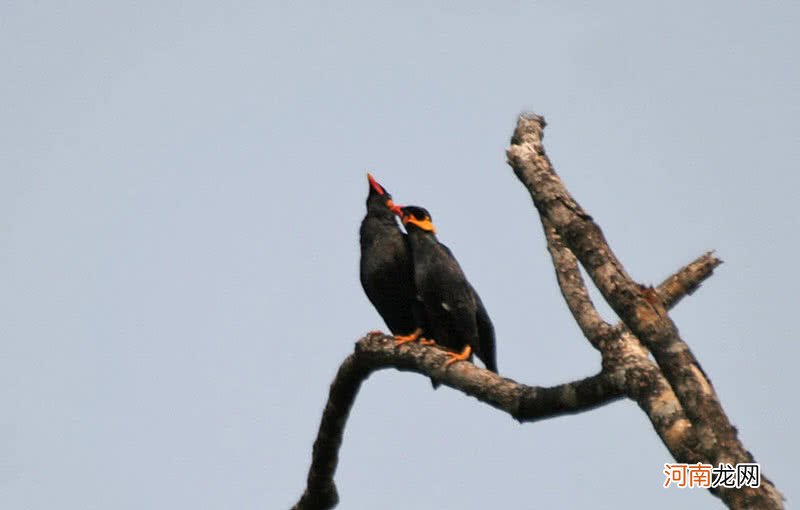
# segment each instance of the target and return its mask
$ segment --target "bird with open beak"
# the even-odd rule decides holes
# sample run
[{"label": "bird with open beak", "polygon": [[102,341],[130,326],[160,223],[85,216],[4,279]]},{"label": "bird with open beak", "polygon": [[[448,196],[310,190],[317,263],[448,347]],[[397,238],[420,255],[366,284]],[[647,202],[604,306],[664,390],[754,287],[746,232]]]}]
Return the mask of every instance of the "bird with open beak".
[{"label": "bird with open beak", "polygon": [[398,343],[416,340],[422,332],[420,321],[421,305],[417,302],[414,281],[412,258],[407,236],[402,232],[392,211],[396,209],[391,194],[380,185],[371,174],[368,174],[369,189],[366,205],[367,212],[361,223],[360,230],[360,281],[367,297],[381,316]]}]

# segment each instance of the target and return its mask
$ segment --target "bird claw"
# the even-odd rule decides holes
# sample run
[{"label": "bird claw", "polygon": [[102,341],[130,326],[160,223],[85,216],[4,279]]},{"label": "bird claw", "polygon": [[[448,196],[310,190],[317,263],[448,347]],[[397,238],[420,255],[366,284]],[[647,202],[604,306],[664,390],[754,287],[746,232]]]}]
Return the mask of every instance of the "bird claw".
[{"label": "bird claw", "polygon": [[468,360],[472,352],[472,348],[468,345],[459,353],[453,353],[449,352],[445,354],[449,357],[448,358],[444,365],[446,367],[456,362]]},{"label": "bird claw", "polygon": [[396,345],[400,345],[417,340],[421,334],[421,329],[417,328],[415,331],[408,335],[397,335],[394,337]]}]

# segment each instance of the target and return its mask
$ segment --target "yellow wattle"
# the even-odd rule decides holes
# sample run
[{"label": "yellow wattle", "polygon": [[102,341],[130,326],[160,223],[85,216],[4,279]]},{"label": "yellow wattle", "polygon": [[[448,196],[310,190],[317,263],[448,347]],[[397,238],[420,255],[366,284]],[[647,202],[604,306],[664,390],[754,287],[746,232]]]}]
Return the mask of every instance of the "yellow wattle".
[{"label": "yellow wattle", "polygon": [[434,233],[437,231],[429,218],[423,220],[419,220],[412,216],[404,218],[404,223],[411,223],[423,230]]}]

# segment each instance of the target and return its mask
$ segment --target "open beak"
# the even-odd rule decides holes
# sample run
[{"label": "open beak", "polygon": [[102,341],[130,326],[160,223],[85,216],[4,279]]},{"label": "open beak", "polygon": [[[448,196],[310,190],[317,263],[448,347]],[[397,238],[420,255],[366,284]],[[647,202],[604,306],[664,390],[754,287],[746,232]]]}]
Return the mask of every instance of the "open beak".
[{"label": "open beak", "polygon": [[384,189],[382,187],[374,178],[371,173],[368,173],[367,175],[370,186],[380,195],[384,195],[385,193]]},{"label": "open beak", "polygon": [[386,203],[386,205],[393,213],[401,218],[402,218],[403,215],[402,210],[402,206],[395,204],[390,198]]}]

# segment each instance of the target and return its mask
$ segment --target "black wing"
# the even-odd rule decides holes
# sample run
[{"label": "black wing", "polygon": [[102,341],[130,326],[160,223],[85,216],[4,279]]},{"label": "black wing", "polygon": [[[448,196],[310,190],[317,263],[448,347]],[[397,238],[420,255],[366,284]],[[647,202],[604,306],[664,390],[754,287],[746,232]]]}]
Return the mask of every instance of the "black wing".
[{"label": "black wing", "polygon": [[[469,283],[470,289],[475,299],[476,307],[476,319],[478,334],[478,346],[476,346],[476,353],[488,370],[497,373],[495,338],[494,328],[490,318],[480,297],[473,287]],[[451,250],[444,243],[439,243],[443,250],[456,265],[458,264]]]},{"label": "black wing", "polygon": [[495,334],[493,325],[483,304],[476,291],[474,294],[477,304],[477,311],[476,318],[479,337],[479,351],[477,355],[484,363],[487,369],[493,372],[497,373],[496,353],[495,342]]}]

